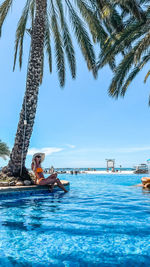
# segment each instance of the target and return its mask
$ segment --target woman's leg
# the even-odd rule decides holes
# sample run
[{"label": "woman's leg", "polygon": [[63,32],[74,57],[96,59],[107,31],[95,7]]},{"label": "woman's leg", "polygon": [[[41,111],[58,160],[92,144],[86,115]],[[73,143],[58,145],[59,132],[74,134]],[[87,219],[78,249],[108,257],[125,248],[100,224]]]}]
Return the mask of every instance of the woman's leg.
[{"label": "woman's leg", "polygon": [[47,178],[46,178],[40,181],[39,185],[45,185],[52,184],[56,183],[56,178],[54,177],[49,177]]},{"label": "woman's leg", "polygon": [[53,192],[54,184],[49,184],[49,191],[52,192]]},{"label": "woman's leg", "polygon": [[56,182],[58,186],[59,187],[63,190],[65,191],[63,192],[68,192],[65,188],[61,182],[58,178],[57,179],[55,174],[55,176],[53,175],[52,175],[47,178],[40,181],[39,185],[50,185],[48,184],[54,185]]},{"label": "woman's leg", "polygon": [[52,178],[57,178],[57,173],[53,173],[55,174],[52,174],[45,179]]},{"label": "woman's leg", "polygon": [[58,178],[56,180],[57,186],[63,190],[65,191],[63,192],[68,192],[65,188],[64,186]]}]

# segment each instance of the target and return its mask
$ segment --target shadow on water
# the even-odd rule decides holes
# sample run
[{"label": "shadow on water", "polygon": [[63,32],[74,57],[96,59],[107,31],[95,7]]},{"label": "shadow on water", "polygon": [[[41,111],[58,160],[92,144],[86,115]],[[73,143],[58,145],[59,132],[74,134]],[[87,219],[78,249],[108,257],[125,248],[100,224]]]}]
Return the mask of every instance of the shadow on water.
[{"label": "shadow on water", "polygon": [[113,235],[117,234],[124,235],[131,237],[135,237],[138,235],[139,239],[141,237],[147,237],[149,234],[149,227],[138,228],[130,227],[128,230],[128,227],[116,223],[115,226],[110,224],[106,225],[102,224],[104,223],[99,224],[98,228],[93,227],[86,230],[83,224],[80,228],[75,228],[72,224],[71,228],[70,225],[64,227],[60,226],[50,225],[47,226],[40,223],[29,223],[19,222],[3,221],[2,226],[9,228],[11,236],[12,231],[25,231],[27,232],[32,231],[37,229],[38,231],[40,228],[40,234],[43,233],[51,234],[52,233],[61,233],[66,234],[69,236],[85,236],[90,237],[97,236],[95,237],[101,236],[103,237],[106,233],[109,235],[113,234]]},{"label": "shadow on water", "polygon": [[29,226],[31,231],[33,229],[40,228],[41,226],[40,222],[39,224],[35,223],[34,223],[26,225],[25,224],[24,222],[18,222],[4,221],[1,225],[9,228],[10,230],[29,231]]},{"label": "shadow on water", "polygon": [[[36,196],[36,198],[32,199],[33,198],[25,199],[17,199],[9,201],[2,201],[1,203],[0,210],[3,211],[4,209],[5,221],[1,216],[1,226],[8,228],[12,231],[12,230],[27,231],[43,228],[42,223],[42,221],[45,217],[45,212],[48,212],[49,214],[53,214],[57,212],[61,209],[60,207],[64,194],[62,193],[54,193],[50,195],[47,194],[43,196],[43,195]],[[15,218],[10,218],[8,212],[11,214],[15,213]],[[50,228],[44,228],[44,231],[48,231],[52,229]],[[16,212],[17,209],[17,214]],[[7,220],[5,219],[8,218]]]},{"label": "shadow on water", "polygon": [[[56,267],[56,264],[50,263],[51,264],[46,263],[34,262],[32,259],[31,262],[27,261],[23,259],[24,260],[18,260],[12,257],[2,257],[4,258],[0,258],[0,266],[3,267],[7,267],[5,266],[10,267],[41,267],[48,266],[46,267],[53,266],[51,267],[55,266]],[[58,265],[61,267],[62,266],[66,266],[64,265],[60,265],[62,264]]]},{"label": "shadow on water", "polygon": [[25,261],[23,262],[21,262],[17,260],[12,257],[2,257],[4,258],[0,258],[0,266],[3,267],[7,267],[5,266],[10,267],[27,267],[27,266],[29,267],[34,266],[30,263]]},{"label": "shadow on water", "polygon": [[29,198],[16,199],[6,200],[2,200],[1,202],[0,209],[7,208],[16,208],[18,207],[22,209],[23,207],[23,209],[30,206],[36,207],[40,207],[47,199],[47,203],[61,203],[61,201],[65,195],[64,193],[51,193],[50,195],[48,194],[44,194],[36,195],[32,200],[29,196]]},{"label": "shadow on water", "polygon": [[[123,253],[112,253],[112,255],[105,253],[96,255],[98,259],[93,259],[92,265],[90,257],[88,260],[88,255],[83,255],[81,251],[78,255],[78,256],[70,254],[66,254],[66,253],[59,255],[58,257],[54,256],[50,256],[49,259],[49,263],[44,262],[41,258],[38,262],[36,262],[31,259],[31,261],[21,260],[17,260],[12,257],[0,258],[0,266],[3,267],[33,267],[45,267],[43,266],[51,267],[55,266],[63,267],[67,266],[76,267],[100,267],[98,266],[105,267],[118,267],[122,266],[124,267],[128,266],[133,267],[138,266],[140,267],[145,266],[149,266],[149,260],[150,260],[149,256],[145,255],[129,254],[125,256]],[[51,261],[57,262],[57,265],[56,263],[52,263]]]}]

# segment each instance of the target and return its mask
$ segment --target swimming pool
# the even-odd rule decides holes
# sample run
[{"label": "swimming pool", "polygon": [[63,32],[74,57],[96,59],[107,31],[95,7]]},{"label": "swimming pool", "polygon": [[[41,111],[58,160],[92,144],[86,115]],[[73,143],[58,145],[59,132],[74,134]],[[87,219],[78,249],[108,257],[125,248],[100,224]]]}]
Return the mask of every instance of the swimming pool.
[{"label": "swimming pool", "polygon": [[60,178],[70,181],[70,191],[66,194],[60,191],[53,194],[41,194],[20,199],[0,200],[0,266],[67,266],[91,266],[150,266],[150,193],[147,191],[143,191],[141,187],[136,187],[130,186],[140,182],[142,176],[138,175],[95,175],[80,174],[76,175],[60,175]]}]

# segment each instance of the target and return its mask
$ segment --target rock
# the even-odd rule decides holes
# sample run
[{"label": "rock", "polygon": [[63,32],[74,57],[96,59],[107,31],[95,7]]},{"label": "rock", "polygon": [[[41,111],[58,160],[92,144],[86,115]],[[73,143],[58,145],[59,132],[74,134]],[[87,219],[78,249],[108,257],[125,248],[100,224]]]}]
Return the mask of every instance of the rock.
[{"label": "rock", "polygon": [[9,182],[15,182],[15,184],[18,180],[19,181],[16,177],[11,177],[10,179],[9,177]]},{"label": "rock", "polygon": [[23,186],[25,184],[21,181],[18,181],[16,184],[16,186]]},{"label": "rock", "polygon": [[7,170],[7,166],[6,166],[2,168],[2,172],[5,173],[7,173],[8,169]]},{"label": "rock", "polygon": [[7,172],[7,175],[8,177],[12,177],[12,173],[11,172]]},{"label": "rock", "polygon": [[27,186],[31,185],[31,181],[27,180],[25,180],[24,183],[25,186]]},{"label": "rock", "polygon": [[16,185],[15,181],[11,181],[10,183],[9,181],[9,186],[15,186]]},{"label": "rock", "polygon": [[31,179],[35,179],[35,174],[33,172],[29,172],[29,174]]},{"label": "rock", "polygon": [[0,176],[2,178],[7,178],[7,174],[1,173]]},{"label": "rock", "polygon": [[0,182],[0,187],[10,186],[9,185],[9,183],[7,182]]}]

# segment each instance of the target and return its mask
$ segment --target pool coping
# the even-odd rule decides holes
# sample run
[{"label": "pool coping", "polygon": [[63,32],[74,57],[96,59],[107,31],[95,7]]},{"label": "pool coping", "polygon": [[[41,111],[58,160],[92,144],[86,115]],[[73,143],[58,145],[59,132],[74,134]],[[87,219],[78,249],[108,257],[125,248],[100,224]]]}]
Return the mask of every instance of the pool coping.
[{"label": "pool coping", "polygon": [[[46,192],[49,188],[49,185],[32,185],[28,186],[8,186],[0,187],[0,195],[5,194],[16,192],[32,191],[36,192],[37,190],[37,192],[43,190],[41,191],[46,190]],[[62,184],[66,187],[67,185],[67,188],[70,184],[69,182],[65,180],[61,180]],[[58,188],[57,184],[55,184],[54,187],[56,189]]]}]

